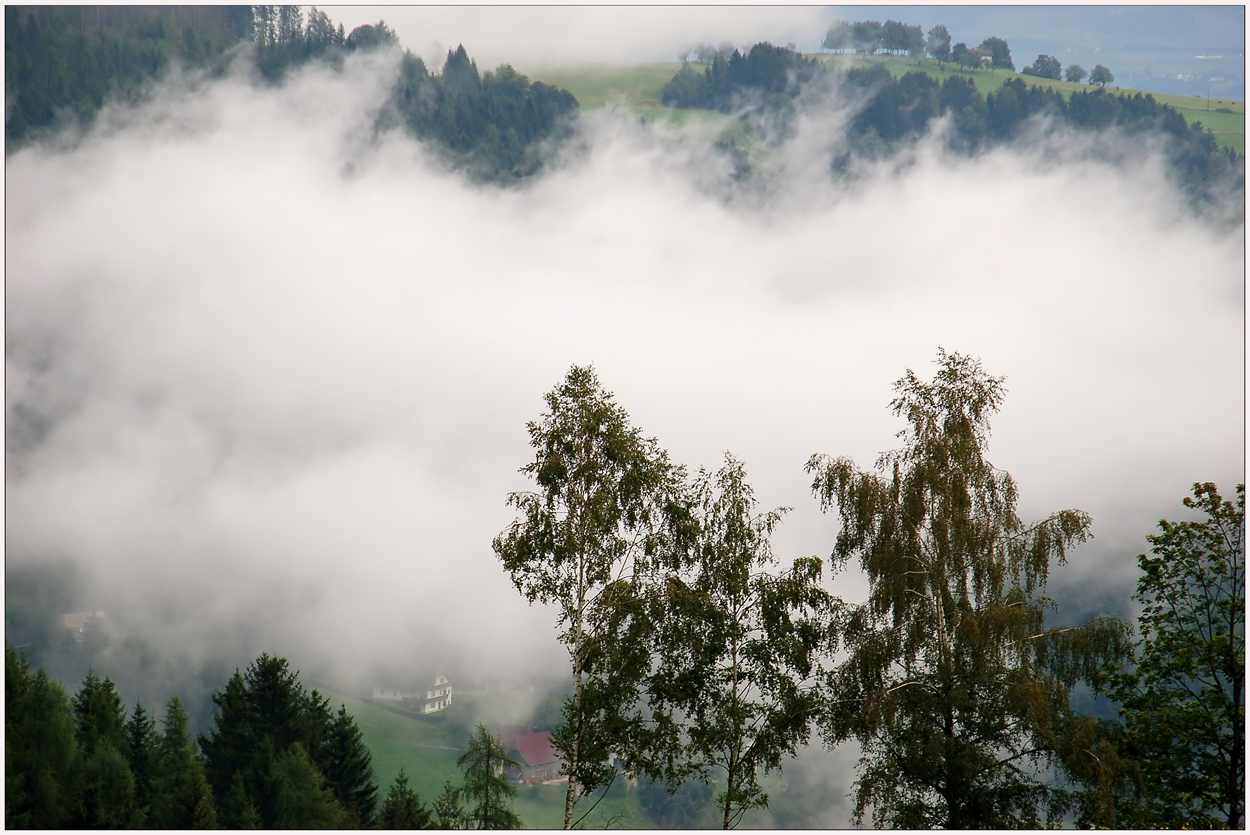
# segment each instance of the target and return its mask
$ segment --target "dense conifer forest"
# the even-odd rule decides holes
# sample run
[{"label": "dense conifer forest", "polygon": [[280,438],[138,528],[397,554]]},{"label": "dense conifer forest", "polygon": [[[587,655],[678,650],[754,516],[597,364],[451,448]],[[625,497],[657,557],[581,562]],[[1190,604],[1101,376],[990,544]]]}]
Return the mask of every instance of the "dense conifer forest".
[{"label": "dense conifer forest", "polygon": [[[1244,193],[1245,157],[1230,149],[1219,149],[1213,135],[1199,124],[1189,125],[1179,111],[1144,93],[1118,94],[1101,87],[1065,95],[1053,89],[1029,85],[1019,76],[1006,81],[999,90],[983,96],[970,77],[953,74],[940,81],[924,71],[910,71],[897,78],[881,65],[834,70],[791,49],[760,42],[744,53],[716,54],[700,72],[687,62],[662,91],[663,104],[677,108],[708,108],[739,115],[746,127],[761,136],[784,135],[800,98],[818,83],[844,86],[863,102],[849,123],[849,148],[833,160],[834,171],[847,172],[856,158],[877,159],[890,156],[925,134],[939,117],[949,117],[954,128],[946,137],[947,148],[967,155],[1020,139],[1031,120],[1044,117],[1084,132],[1108,131],[1129,137],[1155,133],[1164,137],[1166,157],[1174,176],[1188,193],[1202,202]],[[768,129],[780,123],[782,131]]]},{"label": "dense conifer forest", "polygon": [[[22,7],[6,6],[6,148],[10,150],[68,123],[90,124],[108,98],[134,101],[176,64],[185,72],[222,76],[233,61],[248,61],[263,82],[279,84],[292,70],[316,60],[340,67],[347,54],[397,46],[399,40],[383,21],[347,32],[314,6],[306,17],[299,6],[162,7]],[[379,119],[381,126],[401,125],[416,137],[434,142],[451,164],[481,180],[510,181],[539,171],[545,158],[544,140],[559,137],[579,106],[569,93],[529,79],[506,65],[482,74],[462,46],[450,51],[440,73],[431,75],[421,59],[405,51],[394,93]]]}]

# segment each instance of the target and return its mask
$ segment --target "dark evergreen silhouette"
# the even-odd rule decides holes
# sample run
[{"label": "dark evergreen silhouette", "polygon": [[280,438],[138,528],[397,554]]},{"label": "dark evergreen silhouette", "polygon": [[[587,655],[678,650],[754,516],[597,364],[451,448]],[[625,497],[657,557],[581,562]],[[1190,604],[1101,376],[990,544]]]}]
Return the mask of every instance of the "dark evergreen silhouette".
[{"label": "dark evergreen silhouette", "polygon": [[80,759],[75,734],[75,720],[64,690],[41,669],[31,675],[24,655],[19,657],[6,643],[5,780],[5,825],[12,828],[60,828],[71,823],[74,810],[73,792],[76,768]]},{"label": "dark evergreen silhouette", "polygon": [[140,93],[146,85],[163,75],[174,61],[193,68],[224,69],[227,51],[251,35],[252,17],[250,7],[131,6],[5,6],[6,147],[67,120],[89,122],[108,97],[130,98]]},{"label": "dark evergreen silhouette", "polygon": [[421,829],[432,828],[433,819],[431,811],[421,804],[418,794],[408,786],[408,777],[402,764],[378,815],[377,826],[382,829]]},{"label": "dark evergreen silhouette", "polygon": [[752,94],[765,98],[780,94],[794,96],[801,84],[808,82],[822,72],[821,65],[813,59],[806,58],[793,49],[775,46],[765,42],[754,45],[745,55],[736,50],[726,58],[717,56],[700,75],[687,65],[661,90],[661,101],[671,107],[699,107],[729,112],[742,104],[743,97]]},{"label": "dark evergreen silhouette", "polygon": [[[208,736],[199,737],[206,759],[207,778],[227,820],[244,821],[256,816],[263,828],[281,827],[280,821],[293,819],[291,796],[306,797],[316,808],[307,826],[324,823],[333,817],[335,824],[367,825],[372,822],[377,789],[373,779],[369,753],[361,743],[359,730],[344,709],[333,716],[326,699],[315,690],[307,691],[283,658],[263,654],[242,673],[236,670],[223,691],[212,697],[218,710]],[[317,773],[317,791],[310,789],[309,767]]]},{"label": "dark evergreen silhouette", "polygon": [[543,143],[565,137],[579,106],[572,94],[541,82],[532,82],[507,64],[483,75],[461,46],[449,52],[440,76],[430,74],[421,59],[406,53],[392,101],[394,118],[416,137],[437,141],[451,162],[481,180],[512,181],[537,172],[548,158]]}]

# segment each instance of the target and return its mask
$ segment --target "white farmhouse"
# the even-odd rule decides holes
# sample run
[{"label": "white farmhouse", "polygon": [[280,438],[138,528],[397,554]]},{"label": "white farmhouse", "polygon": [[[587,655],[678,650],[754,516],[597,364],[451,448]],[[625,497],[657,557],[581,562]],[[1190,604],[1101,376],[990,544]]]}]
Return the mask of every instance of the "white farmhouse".
[{"label": "white farmhouse", "polygon": [[445,676],[439,675],[426,691],[424,704],[421,712],[426,714],[440,712],[450,705],[452,700],[452,684]]}]

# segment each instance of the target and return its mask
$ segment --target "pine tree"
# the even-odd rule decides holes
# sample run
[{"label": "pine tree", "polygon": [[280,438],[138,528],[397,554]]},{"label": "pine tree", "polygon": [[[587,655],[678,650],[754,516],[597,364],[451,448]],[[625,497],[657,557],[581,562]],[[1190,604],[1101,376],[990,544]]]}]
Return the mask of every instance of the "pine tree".
[{"label": "pine tree", "polygon": [[422,829],[431,828],[433,821],[431,811],[421,804],[418,794],[409,787],[405,768],[401,765],[398,773],[385,799],[378,817],[377,826],[382,829]]}]

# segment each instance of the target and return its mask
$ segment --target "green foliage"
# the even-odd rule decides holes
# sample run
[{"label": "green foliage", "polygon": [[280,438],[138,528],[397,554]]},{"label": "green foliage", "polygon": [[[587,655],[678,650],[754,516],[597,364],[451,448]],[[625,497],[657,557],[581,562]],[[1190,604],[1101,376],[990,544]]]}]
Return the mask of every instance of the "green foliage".
[{"label": "green foliage", "polygon": [[1244,826],[1245,768],[1245,606],[1244,485],[1236,485],[1236,503],[1223,499],[1213,483],[1193,485],[1193,497],[1184,498],[1185,507],[1203,512],[1202,521],[1159,522],[1160,533],[1149,536],[1152,554],[1137,557],[1142,572],[1134,598],[1144,605],[1140,620],[1141,643],[1135,669],[1111,675],[1108,684],[1122,707],[1127,739],[1124,750],[1138,758],[1146,797],[1145,824],[1153,826],[1199,828]]},{"label": "green foliage", "polygon": [[927,34],[926,49],[929,55],[938,60],[939,64],[952,59],[951,48],[951,38],[947,27],[939,24],[930,29]]},{"label": "green foliage", "polygon": [[24,654],[19,657],[6,643],[5,774],[5,826],[16,828],[60,828],[71,823],[76,765],[79,760],[74,717],[64,690],[41,669],[31,676]]},{"label": "green foliage", "polygon": [[575,692],[565,702],[564,721],[554,734],[570,776],[566,799],[565,827],[573,825],[573,809],[582,798],[609,785],[616,774],[607,757],[613,751],[630,763],[656,743],[639,707],[641,687],[651,668],[649,614],[645,606],[645,582],[663,566],[675,564],[688,515],[680,497],[681,474],[655,442],[630,425],[628,416],[601,387],[593,369],[574,366],[561,385],[545,396],[548,412],[527,427],[536,459],[520,470],[536,481],[538,491],[511,494],[507,502],[522,515],[494,540],[493,547],[518,590],[531,602],[553,603],[557,607],[561,641],[569,649]]},{"label": "green foliage", "polygon": [[[845,83],[862,92],[865,104],[849,124],[852,148],[876,147],[867,138],[882,139],[887,151],[924,134],[935,118],[949,113],[954,129],[946,135],[949,148],[968,153],[1013,140],[1028,121],[1043,115],[1084,131],[1116,130],[1130,136],[1154,131],[1165,136],[1164,152],[1180,185],[1197,199],[1215,200],[1228,189],[1235,193],[1244,189],[1245,156],[1219,150],[1212,135],[1197,125],[1190,127],[1180,112],[1148,95],[1114,95],[1100,89],[1073,92],[1067,99],[1056,89],[1027,84],[1019,77],[1008,80],[997,90],[983,97],[968,77],[952,75],[941,83],[926,73],[913,70],[896,79],[881,65],[845,70]],[[850,155],[833,161],[834,170],[849,168]],[[958,61],[958,43],[952,56]]]},{"label": "green foliage", "polygon": [[805,58],[792,48],[775,47],[767,42],[756,44],[745,56],[736,50],[727,57],[717,56],[700,76],[686,65],[661,91],[661,102],[670,107],[703,107],[728,113],[737,106],[744,95],[755,95],[764,100],[774,94],[795,95],[800,84],[809,81],[821,72],[821,65],[813,59]]},{"label": "green foliage", "polygon": [[1070,64],[1065,68],[1064,75],[1064,79],[1071,83],[1080,83],[1087,75],[1086,70],[1078,64]]},{"label": "green foliage", "polygon": [[77,736],[80,747],[89,756],[101,742],[116,750],[124,750],[127,740],[125,726],[126,722],[120,699],[113,682],[108,678],[101,680],[90,670],[81,687],[70,702],[77,724]]},{"label": "green foliage", "polygon": [[465,821],[465,816],[459,803],[458,790],[453,787],[449,780],[444,785],[443,793],[434,804],[434,829],[458,829],[463,828]]},{"label": "green foliage", "polygon": [[402,765],[387,795],[378,816],[377,827],[383,829],[420,829],[431,828],[432,818],[430,810],[423,806],[416,792],[409,788],[407,775]]},{"label": "green foliage", "polygon": [[324,785],[321,773],[311,761],[303,746],[296,741],[277,757],[270,772],[270,779],[273,785],[273,829],[332,829],[343,825],[343,811],[330,788]]},{"label": "green foliage", "polygon": [[217,819],[212,792],[206,779],[203,759],[192,743],[187,730],[188,717],[176,695],[168,702],[163,723],[163,733],[158,746],[157,763],[157,776],[154,782],[150,818],[153,827],[166,829],[210,829],[216,827]]},{"label": "green foliage", "polygon": [[1006,41],[997,37],[988,37],[979,46],[980,49],[988,49],[993,53],[992,64],[993,67],[1014,70],[1014,65],[1012,61],[1009,47]]},{"label": "green foliage", "polygon": [[[347,35],[322,11],[312,7],[305,22],[301,6],[197,7],[184,17],[180,7],[63,7],[37,7],[23,18],[19,7],[6,7],[6,139],[19,142],[72,117],[88,124],[109,96],[135,97],[176,63],[221,74],[234,53],[226,50],[242,41],[251,41],[250,48],[240,54],[253,61],[260,80],[280,84],[292,71],[317,60],[339,68],[347,54],[396,47],[399,39],[384,21],[358,27]],[[450,54],[441,76],[430,76],[420,59],[406,52],[398,83],[383,121],[402,124],[419,138],[433,140],[453,162],[481,180],[507,182],[537,173],[551,153],[548,145],[567,136],[579,105],[568,92],[528,79],[506,65],[481,77],[462,47]]]},{"label": "green foliage", "polygon": [[1113,619],[1094,619],[1080,628],[1057,629],[1044,626],[1048,600],[1040,596],[1052,561],[1064,562],[1068,549],[1088,538],[1089,516],[1069,509],[1027,526],[1016,515],[1017,488],[1011,477],[984,459],[990,419],[1003,398],[1002,378],[989,377],[973,359],[939,350],[937,376],[929,383],[909,372],[895,384],[894,413],[907,419],[903,448],[881,455],[875,472],[861,471],[850,459],[813,456],[807,466],[823,508],[837,508],[841,524],[832,557],[837,568],[857,559],[871,583],[868,602],[849,613],[843,638],[849,654],[830,678],[833,701],[824,723],[829,743],[858,738],[862,751],[854,811],[860,820],[870,807],[875,825],[912,828],[1034,827],[1055,819],[1068,805],[1067,795],[1041,781],[1038,770],[1057,761],[1071,720],[1067,691],[1078,681],[1092,681],[1100,665],[1124,657],[1127,626]]},{"label": "green foliage", "polygon": [[260,829],[262,825],[259,813],[249,797],[244,786],[242,773],[236,772],[233,777],[229,791],[220,804],[220,818],[223,828],[232,829],[249,830]]},{"label": "green foliage", "polygon": [[831,25],[822,41],[821,48],[838,51],[843,51],[854,48],[854,31],[852,25],[844,20],[836,20]]},{"label": "green foliage", "polygon": [[140,808],[148,808],[157,772],[158,740],[155,728],[155,722],[147,713],[140,703],[136,702],[133,712],[125,727],[126,735],[125,751],[131,772],[134,779],[136,803]]},{"label": "green foliage", "polygon": [[[212,696],[218,710],[208,737],[199,737],[206,758],[207,776],[217,797],[231,799],[222,810],[225,817],[246,821],[254,813],[264,828],[274,828],[281,815],[292,815],[278,788],[312,797],[304,776],[304,760],[317,772],[318,799],[322,784],[337,810],[332,817],[338,824],[367,825],[372,819],[376,797],[369,754],[352,719],[342,708],[337,717],[331,713],[327,700],[314,690],[306,691],[284,659],[262,654],[242,675],[236,670],[223,691]],[[330,818],[317,810],[314,820],[324,822]],[[301,754],[291,754],[292,748],[299,745]],[[235,789],[236,779],[241,783],[241,792]]]},{"label": "green foliage", "polygon": [[639,801],[642,809],[664,829],[692,829],[698,827],[704,811],[713,805],[713,788],[701,780],[692,780],[681,783],[670,792],[663,782],[642,778],[639,782]]},{"label": "green foliage", "polygon": [[690,761],[690,770],[706,782],[712,769],[725,779],[726,790],[716,797],[725,829],[733,828],[748,810],[769,804],[757,777],[781,769],[782,757],[793,756],[809,737],[813,723],[823,707],[821,661],[836,649],[835,616],[838,602],[820,587],[822,563],[815,557],[796,560],[789,571],[777,572],[768,539],[787,508],[760,513],[742,463],[727,454],[724,466],[714,475],[701,471],[695,487],[700,532],[692,565],[686,576],[670,574],[657,601],[662,620],[661,665],[650,686],[652,706],[686,716],[684,757]]},{"label": "green foliage", "polygon": [[1049,55],[1039,54],[1033,63],[1022,70],[1022,74],[1057,80],[1061,78],[1062,69],[1059,60]]},{"label": "green foliage", "polygon": [[565,137],[579,106],[570,93],[527,78],[506,64],[482,76],[462,46],[449,52],[441,76],[430,75],[421,59],[406,53],[391,102],[396,118],[415,136],[436,141],[455,163],[482,180],[512,181],[539,171],[546,159],[545,143]]},{"label": "green foliage", "polygon": [[852,36],[856,51],[874,55],[881,46],[882,24],[877,20],[858,21],[851,25]]},{"label": "green foliage", "polygon": [[459,797],[468,802],[464,820],[471,829],[521,829],[521,819],[511,810],[511,802],[518,790],[503,776],[508,766],[519,767],[520,763],[508,756],[501,741],[493,736],[483,725],[479,724],[465,751],[457,760],[457,765],[463,770],[464,781],[458,792]]},{"label": "green foliage", "polygon": [[962,42],[958,42],[952,47],[951,54],[951,60],[962,67],[967,66],[975,67],[979,63],[979,59],[969,51],[966,44]]},{"label": "green foliage", "polygon": [[84,827],[114,829],[141,828],[145,820],[145,814],[136,802],[134,779],[124,755],[102,740],[87,758],[82,768],[80,793],[79,820]]},{"label": "green foliage", "polygon": [[1114,76],[1109,69],[1099,63],[1091,72],[1089,78],[1090,83],[1099,85],[1104,87],[1108,84],[1114,82]]},{"label": "green foliage", "polygon": [[370,753],[364,744],[362,733],[351,715],[347,714],[345,706],[341,705],[330,726],[324,754],[325,778],[343,809],[343,822],[351,828],[367,828],[372,825],[377,801],[378,788],[375,783]]},{"label": "green foliage", "polygon": [[125,754],[130,745],[120,697],[110,679],[100,679],[90,670],[81,687],[70,702],[76,721],[76,734],[83,759],[77,784],[76,817],[80,825],[92,828],[127,828],[141,825],[144,816],[138,799],[135,781]]},{"label": "green foliage", "polygon": [[178,23],[187,7],[27,7],[5,6],[6,143],[19,142],[66,119],[91,120],[109,96],[131,97],[162,75],[175,60],[191,68],[223,69],[226,51],[240,40],[234,7],[199,7],[187,10],[185,26]]}]

